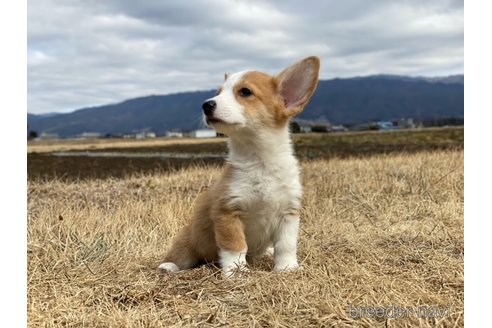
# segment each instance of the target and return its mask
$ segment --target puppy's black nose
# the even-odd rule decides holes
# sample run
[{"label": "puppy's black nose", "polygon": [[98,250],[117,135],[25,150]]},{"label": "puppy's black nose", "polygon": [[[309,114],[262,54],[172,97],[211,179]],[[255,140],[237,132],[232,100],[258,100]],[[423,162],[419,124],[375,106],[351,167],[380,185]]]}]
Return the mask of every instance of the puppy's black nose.
[{"label": "puppy's black nose", "polygon": [[209,116],[212,115],[216,107],[216,103],[214,100],[211,100],[204,102],[202,106],[203,110],[205,115]]}]

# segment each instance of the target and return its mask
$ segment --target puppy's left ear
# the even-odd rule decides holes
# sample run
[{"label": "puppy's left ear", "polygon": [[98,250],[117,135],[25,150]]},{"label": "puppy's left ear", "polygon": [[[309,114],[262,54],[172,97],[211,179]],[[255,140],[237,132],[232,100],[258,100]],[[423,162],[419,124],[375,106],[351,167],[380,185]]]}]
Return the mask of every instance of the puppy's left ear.
[{"label": "puppy's left ear", "polygon": [[285,107],[285,114],[288,116],[292,116],[296,115],[302,111],[308,102],[317,87],[320,65],[320,61],[318,57],[312,56],[304,59],[288,67],[275,77],[280,95],[283,99]]}]

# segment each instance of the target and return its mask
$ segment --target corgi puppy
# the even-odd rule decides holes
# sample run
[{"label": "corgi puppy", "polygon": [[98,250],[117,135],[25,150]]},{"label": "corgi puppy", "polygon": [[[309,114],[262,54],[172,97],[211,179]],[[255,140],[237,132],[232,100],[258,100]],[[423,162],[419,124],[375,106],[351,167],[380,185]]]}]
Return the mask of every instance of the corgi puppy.
[{"label": "corgi puppy", "polygon": [[320,66],[320,59],[312,55],[288,67],[274,77],[258,71],[245,71],[225,76],[225,82],[214,97],[203,102],[203,118],[207,125],[229,137],[228,144],[229,152],[224,170],[215,185],[199,195],[191,222],[181,230],[159,268],[163,271],[174,272],[191,268],[201,263],[218,262],[225,276],[230,278],[235,272],[247,270],[247,257],[261,257],[273,246],[274,271],[290,271],[299,267],[296,254],[302,191],[298,162],[294,155],[289,130],[289,120],[302,111],[313,94],[317,85]]}]

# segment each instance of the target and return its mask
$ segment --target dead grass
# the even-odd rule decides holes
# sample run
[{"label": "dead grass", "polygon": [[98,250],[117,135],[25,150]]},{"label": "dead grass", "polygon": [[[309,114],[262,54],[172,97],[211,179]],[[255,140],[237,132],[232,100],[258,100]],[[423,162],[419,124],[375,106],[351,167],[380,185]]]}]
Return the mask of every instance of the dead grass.
[{"label": "dead grass", "polygon": [[[205,170],[199,167],[156,175],[137,175],[119,179],[73,181],[51,180],[28,181],[28,324],[33,327],[158,327],[181,326],[273,327],[388,326],[463,326],[463,151],[441,151],[350,159],[317,160],[303,163],[305,194],[299,248],[299,255],[303,269],[293,273],[273,274],[271,259],[251,263],[252,274],[231,280],[224,280],[214,267],[202,267],[175,275],[159,276],[155,269],[176,232],[188,218],[197,193],[211,184],[220,171],[220,167]],[[433,306],[450,307],[450,315],[442,318],[419,318],[416,313],[404,318],[351,317],[347,312],[350,303],[355,306],[406,307]]]}]

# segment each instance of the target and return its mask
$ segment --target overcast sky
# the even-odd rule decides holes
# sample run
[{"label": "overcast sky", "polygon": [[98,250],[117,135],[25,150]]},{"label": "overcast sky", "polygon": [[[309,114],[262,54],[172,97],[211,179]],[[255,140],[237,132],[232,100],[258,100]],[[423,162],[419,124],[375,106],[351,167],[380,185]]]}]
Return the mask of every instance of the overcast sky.
[{"label": "overcast sky", "polygon": [[318,55],[322,61],[321,79],[375,74],[438,75],[464,74],[464,16],[463,0],[376,0],[312,1],[210,0],[176,1],[88,0],[28,0],[28,113],[67,112],[85,107],[119,102],[132,97],[216,88],[222,82],[224,73],[250,69],[257,69],[273,74],[294,61],[309,55]]}]

